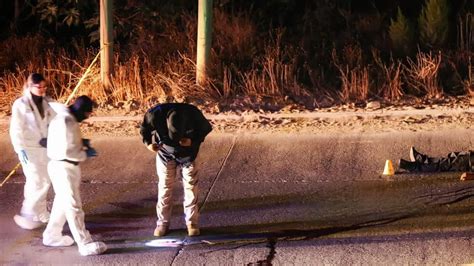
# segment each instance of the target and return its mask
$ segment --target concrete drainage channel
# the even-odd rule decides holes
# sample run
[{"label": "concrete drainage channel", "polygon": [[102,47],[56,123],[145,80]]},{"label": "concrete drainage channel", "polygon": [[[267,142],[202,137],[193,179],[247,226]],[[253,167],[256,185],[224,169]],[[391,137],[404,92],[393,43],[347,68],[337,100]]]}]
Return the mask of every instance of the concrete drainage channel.
[{"label": "concrete drainage channel", "polygon": [[[273,182],[278,179],[295,180],[305,180],[309,182],[327,182],[373,180],[379,180],[387,159],[393,160],[395,167],[399,158],[408,158],[409,147],[413,145],[422,151],[435,156],[443,156],[452,151],[468,150],[474,146],[474,137],[470,129],[441,132],[415,132],[340,134],[314,135],[306,133],[283,133],[241,134],[235,137],[231,134],[211,134],[202,146],[199,157],[200,180],[208,185],[212,185],[212,189],[219,190],[219,183],[231,179],[249,183],[256,179],[262,182]],[[92,137],[93,143],[100,155],[82,165],[83,180],[87,182],[155,182],[154,156],[146,150],[139,137]],[[3,135],[0,140],[1,157],[0,164],[3,173],[8,172],[17,164],[17,158],[13,151],[7,135]],[[207,200],[213,195],[206,195]],[[203,188],[209,192],[210,187]]]}]

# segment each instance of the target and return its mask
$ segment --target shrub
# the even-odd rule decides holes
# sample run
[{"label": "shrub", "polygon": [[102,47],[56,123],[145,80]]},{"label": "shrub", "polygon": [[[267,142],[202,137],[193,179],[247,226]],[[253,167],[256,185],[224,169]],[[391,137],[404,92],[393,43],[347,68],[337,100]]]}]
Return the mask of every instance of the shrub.
[{"label": "shrub", "polygon": [[398,56],[405,56],[409,55],[413,52],[414,38],[414,30],[412,25],[409,20],[405,16],[399,7],[396,20],[391,19],[391,22],[389,28],[389,34],[392,46],[393,49]]},{"label": "shrub", "polygon": [[447,0],[426,0],[428,1],[422,10],[418,20],[419,26],[420,36],[420,40],[423,45],[428,48],[441,48],[446,42],[448,36],[449,22],[448,18],[449,14],[449,8]]},{"label": "shrub", "polygon": [[370,83],[369,66],[362,64],[362,56],[360,47],[356,46],[346,46],[343,50],[342,60],[339,59],[335,49],[333,49],[332,56],[333,63],[339,71],[341,83],[341,89],[339,93],[340,100],[343,102],[361,102],[366,101],[369,95],[371,82]]},{"label": "shrub", "polygon": [[414,61],[409,58],[407,60],[408,66],[405,66],[405,78],[407,83],[411,89],[414,89],[420,93],[425,95],[429,98],[439,98],[442,94],[442,89],[440,86],[438,78],[439,70],[441,62],[441,53],[438,53],[438,55],[433,56],[431,52],[429,53],[418,52],[416,57],[416,61]]}]

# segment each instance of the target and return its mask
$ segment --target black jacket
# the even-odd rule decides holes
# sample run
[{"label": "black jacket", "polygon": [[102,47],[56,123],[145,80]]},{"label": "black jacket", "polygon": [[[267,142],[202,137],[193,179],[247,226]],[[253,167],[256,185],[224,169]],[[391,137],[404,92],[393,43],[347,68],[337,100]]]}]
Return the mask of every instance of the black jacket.
[{"label": "black jacket", "polygon": [[[155,142],[163,145],[159,152],[161,157],[166,160],[175,159],[181,163],[194,161],[199,150],[200,145],[208,134],[212,131],[212,126],[199,109],[192,105],[183,103],[166,103],[157,105],[146,112],[145,116],[140,128],[140,132],[144,144],[148,145]],[[182,137],[191,139],[191,147],[183,147],[179,145],[178,140],[172,140],[169,135],[167,123],[167,118],[172,110],[179,112],[187,118],[183,131],[179,133]]]}]

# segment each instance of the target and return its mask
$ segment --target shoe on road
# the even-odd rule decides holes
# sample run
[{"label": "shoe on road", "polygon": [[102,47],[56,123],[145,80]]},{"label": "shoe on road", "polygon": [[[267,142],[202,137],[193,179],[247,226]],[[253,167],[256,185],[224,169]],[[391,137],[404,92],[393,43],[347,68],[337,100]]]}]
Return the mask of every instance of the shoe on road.
[{"label": "shoe on road", "polygon": [[154,236],[159,237],[166,235],[168,231],[169,227],[169,225],[167,224],[160,224],[162,225],[157,225],[154,231]]},{"label": "shoe on road", "polygon": [[47,246],[56,247],[64,247],[73,245],[75,241],[74,241],[72,237],[65,235],[60,236],[62,237],[57,238],[53,238],[43,237],[43,245]]},{"label": "shoe on road", "polygon": [[47,224],[40,221],[34,221],[31,219],[21,215],[15,215],[13,218],[15,222],[20,228],[28,230],[33,230],[41,227]]},{"label": "shoe on road", "polygon": [[412,146],[410,149],[410,161],[415,162],[424,163],[426,159],[427,156],[425,155],[420,153]]},{"label": "shoe on road", "polygon": [[188,236],[196,236],[200,235],[200,230],[198,226],[193,224],[188,224],[190,225],[187,225]]},{"label": "shoe on road", "polygon": [[97,255],[104,253],[107,249],[107,247],[105,243],[101,242],[92,242],[87,244],[79,246],[79,251],[80,255],[84,256]]},{"label": "shoe on road", "polygon": [[409,161],[402,159],[400,159],[399,164],[399,168],[410,172],[415,172],[419,171],[419,163],[415,161]]}]

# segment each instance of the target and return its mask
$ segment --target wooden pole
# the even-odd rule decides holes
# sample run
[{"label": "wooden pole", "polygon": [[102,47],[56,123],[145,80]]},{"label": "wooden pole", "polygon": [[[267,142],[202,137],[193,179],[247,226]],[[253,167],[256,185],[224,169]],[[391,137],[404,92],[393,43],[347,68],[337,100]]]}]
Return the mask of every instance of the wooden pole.
[{"label": "wooden pole", "polygon": [[108,90],[112,89],[112,84],[111,77],[113,74],[113,5],[112,0],[100,0],[100,37],[101,59],[101,81],[103,86]]},{"label": "wooden pole", "polygon": [[207,72],[209,65],[210,52],[212,36],[212,19],[213,15],[212,12],[213,0],[199,0],[198,13],[198,20],[197,43],[197,50],[196,73],[196,80],[197,84],[202,85],[206,83],[208,76],[208,72]]}]

